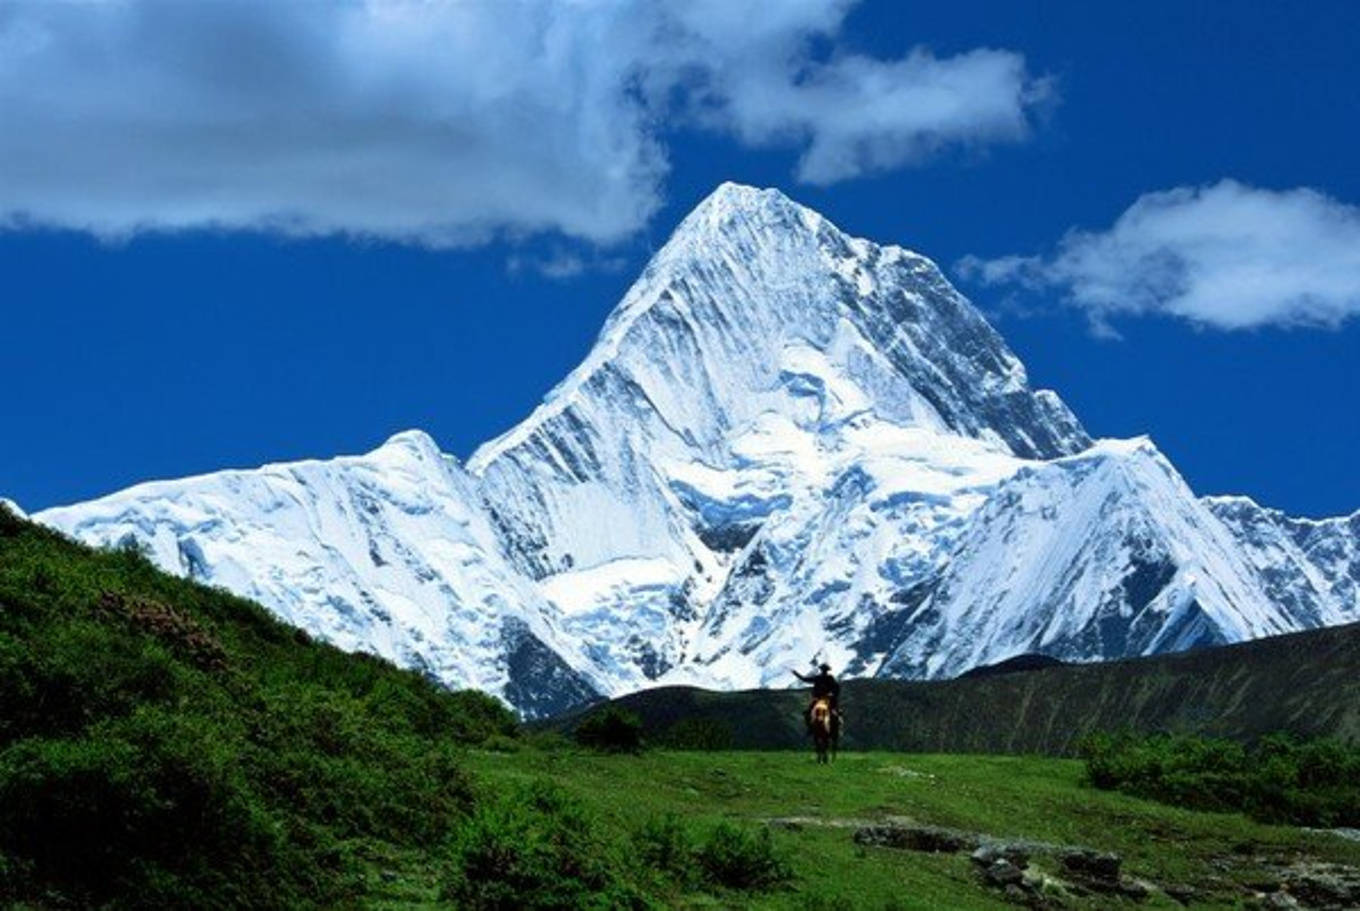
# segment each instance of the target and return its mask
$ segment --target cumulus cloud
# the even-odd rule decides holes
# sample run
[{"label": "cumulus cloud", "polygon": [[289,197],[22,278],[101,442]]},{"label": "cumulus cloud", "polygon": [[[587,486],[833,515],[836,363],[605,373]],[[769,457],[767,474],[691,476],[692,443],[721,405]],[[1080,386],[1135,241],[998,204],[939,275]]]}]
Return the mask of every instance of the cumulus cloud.
[{"label": "cumulus cloud", "polygon": [[1308,188],[1279,191],[1251,187],[1229,179],[1208,187],[1183,187],[1142,195],[1105,231],[1070,230],[1050,256],[1006,256],[988,260],[968,256],[957,265],[965,279],[1039,292],[1057,290],[1071,304],[1087,309],[1096,330],[1112,334],[1111,317],[1128,314],[1165,314],[1224,331],[1269,325],[1335,327],[1360,312],[1360,209]]},{"label": "cumulus cloud", "polygon": [[916,162],[949,146],[1022,140],[1034,110],[1053,94],[1015,52],[983,49],[940,58],[921,48],[887,60],[855,55],[839,45],[850,0],[688,0],[682,4],[654,0],[320,0],[304,3],[257,0],[0,0],[0,226],[58,226],[115,238],[150,230],[201,228],[265,230],[300,236],[336,233],[437,246],[473,244],[500,234],[558,233],[596,243],[614,242],[641,228],[660,204],[668,162],[667,138],[676,126],[720,132],[745,144],[799,149],[799,178],[823,184]]}]

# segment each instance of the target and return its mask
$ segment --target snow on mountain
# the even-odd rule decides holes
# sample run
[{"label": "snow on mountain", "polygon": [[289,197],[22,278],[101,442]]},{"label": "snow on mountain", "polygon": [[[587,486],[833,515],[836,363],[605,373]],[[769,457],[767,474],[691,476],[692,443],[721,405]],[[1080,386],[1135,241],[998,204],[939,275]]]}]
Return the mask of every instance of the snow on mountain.
[{"label": "snow on mountain", "polygon": [[371,454],[149,484],[35,517],[93,544],[141,541],[159,565],[255,597],[286,619],[346,648],[370,650],[458,685],[497,692],[531,716],[595,697],[673,681],[727,687],[781,684],[816,653],[854,675],[945,676],[1031,650],[1084,661],[1229,641],[1353,618],[1360,570],[1357,519],[1317,524],[1195,497],[1148,440],[1092,442],[1056,394],[1030,388],[1023,367],[981,315],[919,254],[854,238],[775,191],[725,184],[688,216],[610,316],[593,351],[525,421],[458,464],[417,431],[399,435]]},{"label": "snow on mountain", "polygon": [[473,480],[423,432],[400,433],[368,455],[266,466],[254,471],[226,471],[181,480],[143,484],[87,504],[42,512],[35,518],[90,544],[108,546],[138,545],[161,568],[224,587],[266,605],[284,620],[346,649],[368,651],[428,673],[453,686],[475,687],[507,695],[519,706],[553,709],[597,695],[587,681],[571,668],[588,662],[556,628],[552,608],[503,561],[497,538],[479,504]]},{"label": "snow on mountain", "polygon": [[1173,651],[1280,633],[1315,623],[1292,616],[1271,602],[1230,531],[1201,504],[1150,440],[1102,441],[1082,454],[1024,468],[1000,484],[976,515],[940,577],[903,622],[907,632],[884,667],[894,675],[916,677],[951,676],[1004,655],[1041,653],[1072,661]]},{"label": "snow on mountain", "polygon": [[1203,504],[1232,531],[1261,580],[1269,600],[1287,610],[1300,626],[1334,625],[1360,619],[1360,511],[1346,517],[1323,519],[1292,518],[1279,511],[1262,507],[1247,497],[1206,497]]},{"label": "snow on mountain", "polygon": [[[1023,367],[998,336],[928,260],[906,251],[847,237],[822,217],[774,192],[726,184],[688,216],[609,319],[594,351],[525,422],[473,454],[467,469],[479,478],[517,567],[543,583],[549,596],[574,602],[566,626],[595,657],[611,691],[633,688],[650,679],[686,677],[724,685],[759,684],[805,660],[808,639],[834,640],[821,629],[826,611],[809,606],[850,587],[857,554],[838,560],[839,576],[827,566],[773,581],[769,595],[749,592],[753,560],[774,559],[772,572],[796,570],[812,548],[839,555],[855,548],[844,536],[884,531],[880,549],[896,548],[896,534],[871,504],[871,488],[892,482],[894,462],[921,463],[920,451],[942,448],[945,461],[965,460],[962,451],[1047,457],[1080,450],[1090,441],[1057,397],[1029,390]],[[937,507],[897,510],[928,526],[939,521]],[[859,606],[838,616],[846,631],[864,624]],[[930,486],[955,492],[959,479],[948,471]],[[840,501],[841,520],[829,527],[828,492]],[[939,560],[940,537],[929,546]]]}]

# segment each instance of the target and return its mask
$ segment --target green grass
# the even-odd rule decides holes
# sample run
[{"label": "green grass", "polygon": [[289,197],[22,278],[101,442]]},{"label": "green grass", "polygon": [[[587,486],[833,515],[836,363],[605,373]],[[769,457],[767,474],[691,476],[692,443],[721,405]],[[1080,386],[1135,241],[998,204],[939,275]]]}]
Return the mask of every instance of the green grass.
[{"label": "green grass", "polygon": [[[1087,846],[1122,854],[1126,873],[1154,882],[1191,885],[1203,896],[1197,907],[1237,907],[1244,894],[1240,886],[1271,878],[1256,858],[1301,856],[1360,865],[1360,846],[1330,835],[1256,823],[1241,815],[1183,810],[1087,786],[1081,761],[1028,757],[847,753],[830,767],[819,767],[801,752],[649,752],[639,756],[604,755],[570,750],[507,753],[471,752],[467,765],[485,788],[549,778],[580,797],[620,840],[652,820],[671,812],[698,834],[725,820],[755,825],[792,816],[825,823],[900,817],[999,836]],[[667,900],[678,907],[746,907],[775,909],[1012,908],[980,883],[966,855],[931,855],[855,846],[851,827],[808,823],[796,829],[775,828],[776,845],[791,859],[796,877],[791,888],[737,896],[720,892],[669,892]],[[1076,902],[1075,907],[1109,907],[1114,900],[1104,896]],[[1164,895],[1154,895],[1143,907],[1182,907]]]},{"label": "green grass", "polygon": [[[522,735],[499,704],[478,693],[449,693],[416,674],[314,642],[245,600],[158,572],[137,553],[92,551],[0,511],[0,907],[346,907],[398,909],[449,907],[454,898],[489,908],[630,907],[810,909],[814,911],[1012,907],[982,885],[966,855],[927,855],[855,846],[854,823],[900,817],[993,835],[1079,845],[1121,853],[1131,876],[1196,888],[1205,907],[1235,907],[1243,900],[1242,885],[1271,878],[1265,860],[1308,858],[1360,866],[1360,846],[1328,835],[1254,822],[1240,815],[1191,811],[1087,786],[1081,762],[1040,758],[849,752],[831,767],[817,767],[806,752],[593,752],[551,735]],[[773,854],[763,834],[769,821],[793,817],[804,824],[771,827]],[[1087,896],[1072,906],[1108,909],[1119,902]],[[667,874],[648,868],[646,856],[669,858]],[[1165,895],[1153,895],[1145,907],[1175,907]]]}]

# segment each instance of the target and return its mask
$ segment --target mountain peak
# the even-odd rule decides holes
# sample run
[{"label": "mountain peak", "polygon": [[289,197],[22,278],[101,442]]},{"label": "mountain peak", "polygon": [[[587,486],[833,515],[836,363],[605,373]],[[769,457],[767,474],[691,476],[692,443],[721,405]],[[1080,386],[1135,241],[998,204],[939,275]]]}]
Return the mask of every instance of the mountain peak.
[{"label": "mountain peak", "polygon": [[673,246],[694,234],[705,234],[715,231],[726,231],[736,225],[756,223],[769,227],[795,228],[800,225],[806,228],[813,228],[825,221],[820,215],[796,202],[778,189],[757,187],[728,181],[720,184],[691,211],[677,228],[669,246]]},{"label": "mountain peak", "polygon": [[692,214],[704,213],[715,211],[746,210],[746,211],[780,207],[803,208],[777,188],[762,188],[731,181],[723,181],[692,210]]},{"label": "mountain peak", "polygon": [[[816,397],[827,415],[851,400],[881,417],[989,439],[1018,455],[1048,457],[1076,452],[1090,443],[1079,423],[1055,395],[1029,390],[1023,367],[983,318],[925,257],[849,235],[819,214],[778,191],[729,182],[721,184],[685,218],[608,319],[593,350],[526,421],[475,451],[466,468],[479,477],[496,460],[518,446],[557,448],[559,439],[602,433],[601,421],[622,429],[652,422],[686,449],[718,461],[727,460],[731,433],[770,410],[802,414]],[[600,442],[593,440],[575,464],[594,463]]]},{"label": "mountain peak", "polygon": [[443,458],[443,454],[435,440],[427,432],[417,429],[410,429],[394,434],[373,452],[373,456],[390,456],[415,459],[421,461],[436,461]]}]

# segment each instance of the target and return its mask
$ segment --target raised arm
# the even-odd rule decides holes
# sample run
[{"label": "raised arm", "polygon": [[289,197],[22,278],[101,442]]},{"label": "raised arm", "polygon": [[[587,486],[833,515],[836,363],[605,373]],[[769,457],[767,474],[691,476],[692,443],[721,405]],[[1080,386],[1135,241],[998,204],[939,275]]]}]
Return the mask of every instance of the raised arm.
[{"label": "raised arm", "polygon": [[793,675],[801,681],[805,683],[812,683],[815,678],[811,676],[806,676],[793,669],[792,671]]}]

